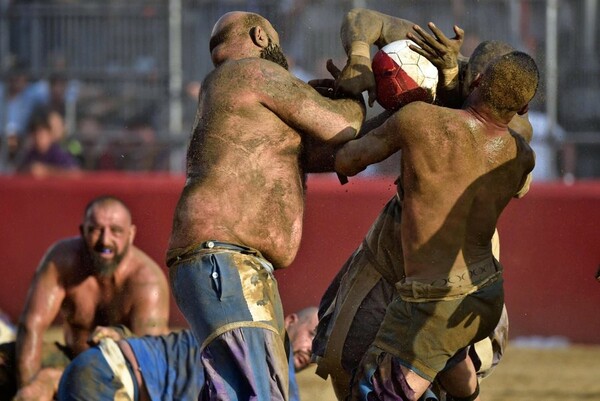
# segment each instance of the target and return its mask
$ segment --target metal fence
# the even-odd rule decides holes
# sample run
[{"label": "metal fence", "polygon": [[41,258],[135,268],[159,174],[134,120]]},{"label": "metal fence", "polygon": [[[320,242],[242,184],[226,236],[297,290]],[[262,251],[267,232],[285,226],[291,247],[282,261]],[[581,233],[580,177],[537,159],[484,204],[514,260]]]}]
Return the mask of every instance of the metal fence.
[{"label": "metal fence", "polygon": [[[108,1],[88,1],[0,2],[0,69],[5,87],[11,61],[18,59],[24,63],[32,81],[43,82],[59,70],[68,80],[65,99],[70,139],[79,141],[84,168],[149,169],[181,170],[184,164],[182,159],[195,109],[194,88],[212,68],[208,51],[208,39],[214,22],[225,12],[238,9],[258,12],[268,18],[279,32],[284,50],[291,60],[294,72],[306,79],[327,74],[324,68],[327,57],[343,65],[344,55],[339,36],[342,15],[353,7],[364,7],[405,18],[421,24],[433,21],[447,34],[452,35],[452,25],[457,24],[466,30],[466,38],[462,53],[467,55],[479,41],[487,39],[504,40],[534,56],[540,65],[543,79],[534,107],[545,115],[546,129],[534,134],[556,155],[563,145],[570,145],[578,159],[566,159],[561,166],[578,177],[600,177],[600,90],[598,0],[342,0],[338,1],[324,0],[164,0],[130,2]],[[145,148],[158,160],[150,162],[142,156],[128,158],[145,161],[138,163],[106,163],[107,159],[117,160]],[[154,132],[143,135],[128,128],[142,121]],[[0,102],[0,124],[4,114]]]}]

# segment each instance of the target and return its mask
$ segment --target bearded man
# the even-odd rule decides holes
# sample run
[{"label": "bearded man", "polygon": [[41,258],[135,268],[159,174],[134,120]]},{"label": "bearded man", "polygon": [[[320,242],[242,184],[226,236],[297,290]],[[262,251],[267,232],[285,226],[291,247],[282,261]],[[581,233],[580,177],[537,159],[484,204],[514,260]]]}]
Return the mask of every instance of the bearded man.
[{"label": "bearded man", "polygon": [[197,114],[187,152],[187,179],[174,213],[173,226],[167,256],[171,286],[177,304],[189,323],[199,344],[205,380],[199,400],[252,400],[262,401],[289,400],[288,360],[286,355],[284,314],[273,271],[290,265],[298,252],[302,231],[306,181],[306,173],[320,170],[333,162],[333,149],[355,137],[363,121],[365,109],[361,99],[330,99],[290,73],[279,45],[279,35],[270,22],[258,14],[243,12],[230,12],[221,17],[213,27],[209,47],[214,68],[203,80],[199,96]]},{"label": "bearded man", "polygon": [[[26,302],[18,323],[15,359],[9,357],[6,346],[0,356],[0,366],[16,372],[17,400],[51,400],[56,389],[63,369],[70,359],[100,341],[101,336],[91,336],[97,326],[121,325],[122,329],[138,335],[160,335],[168,332],[169,307],[168,283],[165,275],[157,263],[133,244],[136,231],[129,208],[119,199],[112,196],[101,196],[91,201],[86,208],[80,228],[81,236],[59,240],[49,248],[39,264],[28,292]],[[60,314],[62,321],[65,345],[58,345],[64,355],[49,351],[43,342],[44,333]]]}]

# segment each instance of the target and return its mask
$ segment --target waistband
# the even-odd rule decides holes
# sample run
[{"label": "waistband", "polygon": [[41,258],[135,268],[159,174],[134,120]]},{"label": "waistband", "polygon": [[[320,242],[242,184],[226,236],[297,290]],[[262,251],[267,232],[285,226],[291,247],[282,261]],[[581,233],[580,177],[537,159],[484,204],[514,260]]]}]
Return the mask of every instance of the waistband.
[{"label": "waistband", "polygon": [[396,287],[400,295],[405,301],[414,302],[423,302],[437,300],[449,300],[463,297],[489,285],[496,282],[502,278],[502,265],[494,258],[490,258],[468,266],[461,270],[452,272],[451,276],[430,280],[426,280],[406,278],[397,283]]},{"label": "waistband", "polygon": [[210,240],[201,243],[192,245],[184,248],[174,248],[167,251],[166,258],[166,266],[169,267],[181,261],[201,253],[205,253],[207,251],[214,251],[212,252],[224,251],[237,252],[242,254],[255,256],[264,259],[261,253],[256,249],[241,245],[230,243]]}]

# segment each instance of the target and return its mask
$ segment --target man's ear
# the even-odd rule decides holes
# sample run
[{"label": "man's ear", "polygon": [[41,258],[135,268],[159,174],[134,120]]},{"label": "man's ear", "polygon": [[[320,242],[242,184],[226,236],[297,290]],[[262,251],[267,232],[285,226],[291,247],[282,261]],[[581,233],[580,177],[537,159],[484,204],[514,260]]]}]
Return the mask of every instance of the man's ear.
[{"label": "man's ear", "polygon": [[469,91],[471,91],[475,88],[478,87],[481,81],[482,74],[481,73],[477,73],[475,77],[472,82],[471,82],[469,87]]},{"label": "man's ear", "polygon": [[84,228],[83,224],[80,224],[79,226],[79,230],[82,237],[86,236],[85,235],[84,232]]},{"label": "man's ear", "polygon": [[284,324],[286,329],[291,325],[296,323],[298,320],[298,316],[296,313],[292,313],[290,314],[285,316],[284,320]]},{"label": "man's ear", "polygon": [[136,226],[132,224],[130,228],[130,236],[129,243],[131,244],[133,243],[137,232],[137,228]]},{"label": "man's ear", "polygon": [[528,104],[527,104],[521,108],[517,113],[519,115],[523,115],[527,113],[528,111]]},{"label": "man's ear", "polygon": [[250,29],[250,35],[255,45],[263,49],[267,47],[269,43],[269,38],[267,34],[264,29],[263,29],[259,26],[255,26]]}]

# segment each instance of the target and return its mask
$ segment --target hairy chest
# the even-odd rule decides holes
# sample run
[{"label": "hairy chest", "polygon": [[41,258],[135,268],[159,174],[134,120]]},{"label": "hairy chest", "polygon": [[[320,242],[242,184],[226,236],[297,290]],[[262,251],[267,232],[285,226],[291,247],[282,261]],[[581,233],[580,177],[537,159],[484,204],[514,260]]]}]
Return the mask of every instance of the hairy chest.
[{"label": "hairy chest", "polygon": [[92,328],[98,325],[109,325],[121,323],[129,313],[131,309],[131,304],[128,299],[127,290],[124,286],[108,285],[104,285],[100,284],[94,280],[86,280],[85,282],[73,288],[68,289],[65,300],[63,302],[61,309],[64,319],[71,325],[83,328]]}]

